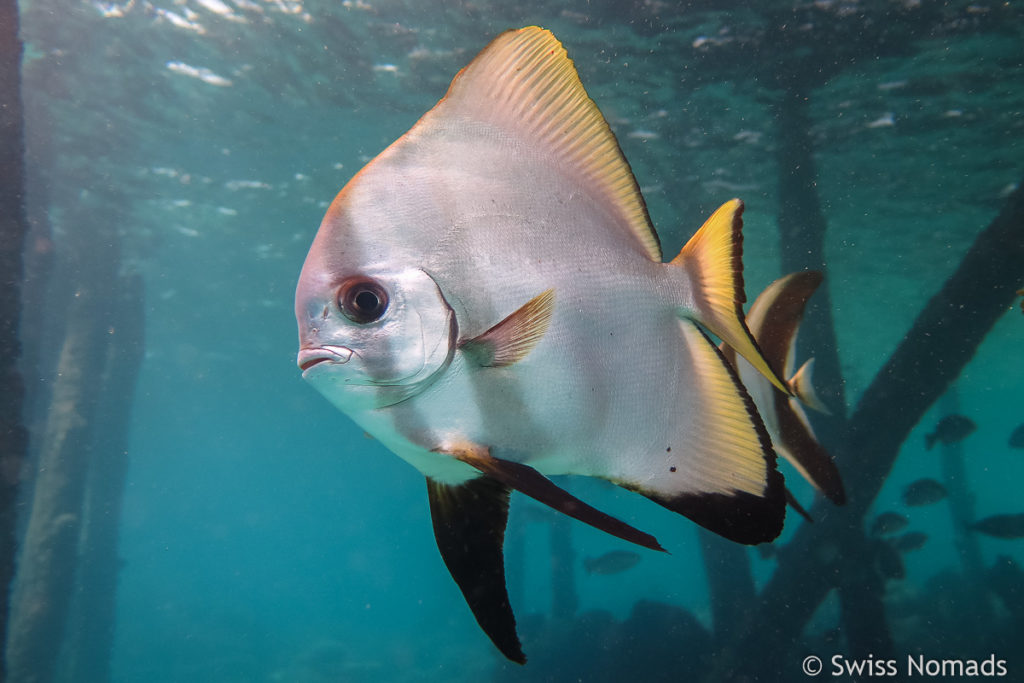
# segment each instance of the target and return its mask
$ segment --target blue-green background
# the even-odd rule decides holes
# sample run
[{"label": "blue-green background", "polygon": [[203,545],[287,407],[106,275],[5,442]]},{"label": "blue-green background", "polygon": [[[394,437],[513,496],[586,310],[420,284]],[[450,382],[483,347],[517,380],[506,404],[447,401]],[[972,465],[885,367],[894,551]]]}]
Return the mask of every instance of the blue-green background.
[{"label": "blue-green background", "polygon": [[[74,0],[28,0],[22,3],[28,159],[59,250],[70,232],[120,235],[124,269],[141,272],[145,281],[146,349],[135,396],[123,399],[131,412],[130,465],[123,506],[113,677],[117,681],[195,681],[482,680],[502,665],[437,556],[421,475],[370,439],[301,380],[294,362],[297,342],[291,302],[299,268],[327,204],[352,174],[404,131],[443,94],[450,78],[497,32],[530,23],[549,27],[563,41],[634,168],[668,255],[672,255],[718,204],[736,195],[746,200],[745,259],[748,296],[779,275],[773,116],[759,85],[743,72],[705,82],[701,37],[731,35],[752,16],[662,3],[506,2],[189,0],[117,3]],[[823,210],[829,222],[826,253],[847,401],[852,405],[980,231],[994,217],[1024,170],[1024,23],[1014,18],[993,31],[963,25],[998,7],[951,3],[949,25],[919,37],[904,56],[863,57],[815,90],[810,104]],[[1024,511],[1020,498],[1024,452],[1009,449],[1006,437],[1024,418],[1024,316],[1012,309],[1002,318],[954,386],[961,410],[979,425],[963,445],[978,515]],[[578,496],[655,534],[671,554],[644,553],[638,567],[621,574],[594,577],[575,567],[581,612],[600,608],[623,620],[641,598],[682,606],[709,626],[707,585],[693,524],[635,495],[590,482],[568,482]],[[523,578],[514,600],[520,620],[550,612],[551,590],[547,526],[533,521],[516,500],[508,534],[525,534],[525,552],[511,563]],[[907,579],[889,586],[891,600],[923,592],[929,576],[958,566],[947,505],[910,509],[911,527],[930,534],[924,549],[907,555]],[[898,496],[906,482],[940,474],[936,454],[923,449],[923,436],[944,413],[939,404],[910,436],[873,511],[906,510]],[[606,535],[574,523],[572,541],[579,560],[624,546]],[[1024,543],[981,539],[986,563],[1003,553],[1024,561]],[[822,631],[838,626],[837,607],[830,599],[811,626]],[[775,567],[751,552],[760,581]],[[515,674],[524,680],[556,675],[530,667]],[[787,469],[799,497],[810,503],[810,491]],[[524,636],[531,656],[546,645]],[[801,522],[791,514],[784,540]]]}]

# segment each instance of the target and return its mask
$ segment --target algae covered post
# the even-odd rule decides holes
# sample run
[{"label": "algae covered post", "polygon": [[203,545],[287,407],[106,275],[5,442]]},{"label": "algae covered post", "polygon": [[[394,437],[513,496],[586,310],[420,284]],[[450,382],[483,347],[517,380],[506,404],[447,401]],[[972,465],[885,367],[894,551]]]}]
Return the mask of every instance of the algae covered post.
[{"label": "algae covered post", "polygon": [[[19,36],[18,3],[14,0],[0,0],[0,649],[7,638],[10,586],[13,576],[16,551],[16,502],[21,471],[28,453],[28,432],[22,421],[25,393],[23,380],[18,365],[21,355],[20,330],[22,278],[22,251],[28,229],[25,208],[25,173],[23,151],[23,110],[21,100],[22,43]],[[4,658],[0,654],[0,680],[4,675]]]},{"label": "algae covered post", "polygon": [[98,396],[97,388],[102,386],[111,326],[107,298],[114,291],[119,264],[117,252],[105,252],[110,243],[97,240],[81,245],[74,258],[81,258],[76,268],[64,266],[81,277],[69,302],[65,335],[58,362],[52,396],[38,450],[34,490],[11,599],[10,631],[6,648],[8,674],[16,680],[47,680],[57,665],[73,593],[89,461],[91,457]]}]

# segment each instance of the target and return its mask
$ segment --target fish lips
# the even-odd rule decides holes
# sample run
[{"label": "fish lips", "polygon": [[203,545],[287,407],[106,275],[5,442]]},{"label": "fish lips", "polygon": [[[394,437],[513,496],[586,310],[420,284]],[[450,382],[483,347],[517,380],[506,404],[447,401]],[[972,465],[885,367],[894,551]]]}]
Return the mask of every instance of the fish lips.
[{"label": "fish lips", "polygon": [[327,345],[315,348],[306,348],[300,349],[297,359],[297,364],[301,371],[304,378],[308,377],[315,369],[331,365],[345,364],[351,359],[354,353],[352,349],[346,347],[333,345]]}]

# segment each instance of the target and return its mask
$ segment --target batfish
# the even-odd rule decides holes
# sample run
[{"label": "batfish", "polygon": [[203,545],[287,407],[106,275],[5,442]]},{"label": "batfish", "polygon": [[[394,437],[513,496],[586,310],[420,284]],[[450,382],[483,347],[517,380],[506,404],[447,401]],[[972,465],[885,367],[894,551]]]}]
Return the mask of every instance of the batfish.
[{"label": "batfish", "polygon": [[295,299],[300,345],[297,361],[303,377],[359,426],[424,474],[439,552],[482,629],[508,659],[525,663],[504,582],[503,543],[510,493],[513,489],[601,530],[651,549],[663,550],[655,538],[582,502],[547,477],[567,474],[600,478],[637,492],[729,539],[751,545],[771,540],[781,532],[785,513],[785,489],[768,433],[747,391],[710,336],[714,335],[787,396],[791,389],[768,364],[743,320],[741,201],[729,200],[706,221],[674,259],[666,262],[636,181],[606,121],[585,91],[563,45],[547,30],[530,27],[497,36],[455,79],[440,102],[348,182],[326,212],[300,275]]},{"label": "batfish", "polygon": [[[775,448],[815,488],[837,505],[846,504],[845,492],[839,472],[833,460],[817,440],[803,406],[827,413],[827,409],[814,391],[812,377],[814,358],[809,359],[793,373],[797,333],[808,301],[822,281],[822,274],[817,271],[803,271],[789,274],[771,283],[755,300],[747,312],[746,322],[770,366],[787,379],[789,391],[783,392],[731,348],[723,343],[721,349],[727,360],[735,367],[741,381],[749,392],[768,430]],[[789,502],[806,518],[810,518],[790,495]]]}]

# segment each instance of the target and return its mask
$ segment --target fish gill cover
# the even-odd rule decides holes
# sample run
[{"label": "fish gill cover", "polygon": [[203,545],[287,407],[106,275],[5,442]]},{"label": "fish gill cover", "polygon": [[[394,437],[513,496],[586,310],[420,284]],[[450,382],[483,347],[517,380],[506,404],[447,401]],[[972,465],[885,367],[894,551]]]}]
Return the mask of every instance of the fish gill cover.
[{"label": "fish gill cover", "polygon": [[[132,295],[145,312],[145,349],[136,386],[107,397],[95,413],[102,444],[117,444],[125,488],[93,504],[120,511],[118,551],[106,556],[104,594],[115,611],[104,623],[64,628],[64,654],[48,659],[68,681],[89,666],[80,635],[108,633],[112,657],[92,666],[118,680],[390,680],[573,676],[595,680],[642,668],[726,679],[708,656],[712,634],[730,634],[714,646],[749,671],[792,677],[806,653],[904,652],[927,647],[914,623],[932,623],[931,657],[1014,657],[1004,639],[1023,608],[1011,602],[1024,558],[1019,541],[969,533],[967,522],[1021,511],[1015,502],[1024,464],[1006,440],[1021,420],[1021,311],[1009,305],[1024,276],[1009,284],[1004,314],[955,383],[959,406],[916,411],[910,436],[887,424],[875,430],[905,443],[896,462],[841,448],[841,420],[876,411],[857,436],[911,408],[903,402],[862,405],[877,374],[985,228],[1016,200],[1024,141],[1023,17],[1013,4],[965,2],[706,3],[682,8],[658,2],[488,2],[192,0],[167,3],[33,0],[21,3],[30,212],[38,229],[25,256],[29,279],[24,366],[51,384],[75,293],[108,277],[96,300],[112,317],[102,329],[115,338],[131,321],[115,303]],[[335,191],[442,96],[450,80],[495,34],[526,24],[541,24],[560,37],[632,166],[667,254],[674,254],[713,209],[735,195],[745,200],[744,276],[748,301],[786,271],[825,267],[825,283],[812,300],[805,330],[834,328],[834,339],[807,331],[797,363],[814,354],[819,392],[834,418],[812,418],[846,481],[850,503],[841,509],[818,504],[790,469],[786,480],[816,521],[808,526],[793,515],[769,559],[713,544],[655,505],[634,511],[634,497],[576,480],[560,482],[582,498],[659,536],[673,555],[648,557],[625,573],[590,577],[582,560],[622,548],[603,535],[512,503],[507,550],[510,595],[532,663],[514,675],[495,658],[436,556],[420,478],[296,379],[291,304],[298,266]],[[894,554],[847,531],[889,509],[905,513],[920,548],[898,556],[906,578],[891,579]],[[902,507],[903,487],[926,476],[945,482],[958,451],[970,488],[929,507]],[[978,429],[965,441],[924,449],[924,437],[945,414],[970,414]],[[861,614],[844,613],[829,577],[859,578]],[[29,421],[37,444],[47,436],[48,394],[37,387]],[[705,572],[718,556],[751,568],[748,573]],[[985,611],[984,589],[1004,603],[995,619]],[[911,395],[943,390],[915,376]],[[937,346],[916,359],[926,366],[948,350]],[[993,290],[968,297],[968,307],[1002,294]],[[973,497],[972,519],[963,519],[962,492]],[[974,544],[977,562],[964,564],[962,543]],[[956,332],[988,329],[972,318]]]}]

